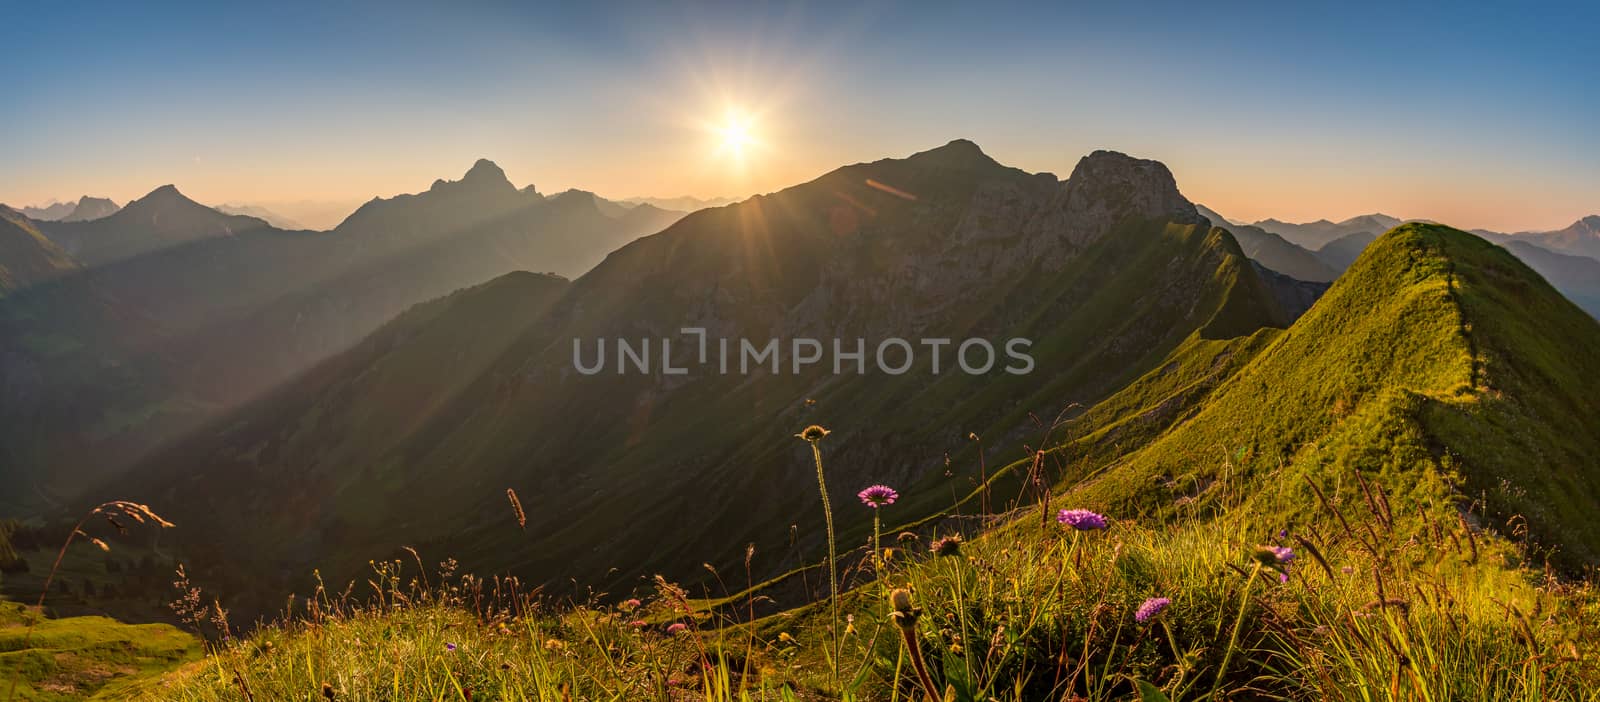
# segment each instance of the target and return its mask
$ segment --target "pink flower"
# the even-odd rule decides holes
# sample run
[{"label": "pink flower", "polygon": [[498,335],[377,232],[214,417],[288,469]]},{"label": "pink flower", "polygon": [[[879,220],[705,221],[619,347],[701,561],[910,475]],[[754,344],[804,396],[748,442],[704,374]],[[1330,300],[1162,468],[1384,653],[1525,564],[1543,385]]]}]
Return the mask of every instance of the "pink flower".
[{"label": "pink flower", "polygon": [[682,633],[687,630],[686,624],[680,622],[676,622],[667,627],[666,632],[669,635],[676,635]]},{"label": "pink flower", "polygon": [[893,489],[882,484],[869,486],[858,493],[858,497],[865,505],[875,509],[892,504],[898,499],[898,493]]}]

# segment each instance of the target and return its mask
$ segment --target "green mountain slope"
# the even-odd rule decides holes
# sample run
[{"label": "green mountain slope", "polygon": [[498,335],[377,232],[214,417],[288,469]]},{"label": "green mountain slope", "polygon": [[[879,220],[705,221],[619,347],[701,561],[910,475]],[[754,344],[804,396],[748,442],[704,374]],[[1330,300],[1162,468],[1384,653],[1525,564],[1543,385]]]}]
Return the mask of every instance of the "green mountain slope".
[{"label": "green mountain slope", "polygon": [[0,689],[10,693],[15,678],[15,699],[30,702],[51,702],[90,699],[118,699],[139,681],[181,663],[202,657],[200,640],[167,624],[125,624],[105,617],[93,616],[41,619],[30,634],[26,629],[28,619],[39,616],[20,605],[0,600],[0,670],[6,671]]},{"label": "green mountain slope", "polygon": [[1224,513],[1236,503],[1255,514],[1292,524],[1306,521],[1317,505],[1309,484],[1348,498],[1357,472],[1392,489],[1408,514],[1479,498],[1507,531],[1519,522],[1567,563],[1593,563],[1600,558],[1600,531],[1586,516],[1600,497],[1595,461],[1600,455],[1600,326],[1508,252],[1469,234],[1437,225],[1407,224],[1381,237],[1305,316],[1196,407],[1182,423],[1147,446],[1107,462],[1077,489],[1083,498],[1124,511]]},{"label": "green mountain slope", "polygon": [[0,295],[72,272],[77,269],[77,264],[63,251],[43,235],[31,220],[0,204]]},{"label": "green mountain slope", "polygon": [[[701,561],[732,568],[745,542],[781,553],[800,524],[794,558],[807,560],[821,541],[805,447],[787,437],[812,420],[841,428],[829,441],[843,470],[831,487],[841,501],[871,481],[907,485],[906,505],[925,514],[947,505],[951,491],[980,473],[971,431],[992,442],[990,461],[1015,455],[1038,421],[1115,394],[1186,343],[1215,343],[1290,324],[1292,317],[1226,231],[1211,228],[1179,194],[1166,167],[1106,151],[1086,156],[1066,182],[1001,166],[967,141],[918,154],[842,168],[806,184],[735,205],[696,212],[661,233],[624,246],[579,280],[461,392],[419,421],[385,416],[385,401],[339,390],[369,371],[354,366],[294,390],[310,405],[259,403],[149,459],[131,490],[176,512],[187,548],[275,594],[284,573],[301,578],[315,562],[334,580],[343,566],[412,545],[542,581],[622,583],[658,570],[699,578]],[[779,368],[724,375],[694,362],[695,346],[678,334],[683,326],[703,326],[714,339],[862,339],[869,349],[885,338],[1032,339],[1033,374],[1008,375],[1005,357],[983,374],[955,373],[949,347],[938,375],[924,350],[904,376],[877,371],[833,373],[829,362],[792,371],[786,350]],[[606,372],[587,377],[573,370],[573,341],[671,338],[675,366],[695,368],[683,376]],[[525,532],[511,524],[505,489],[522,494],[529,521]],[[269,495],[296,508],[269,511],[253,503]],[[217,514],[260,514],[255,524],[231,524]],[[475,346],[482,331],[461,334],[455,343]],[[248,564],[228,554],[256,553]]]}]

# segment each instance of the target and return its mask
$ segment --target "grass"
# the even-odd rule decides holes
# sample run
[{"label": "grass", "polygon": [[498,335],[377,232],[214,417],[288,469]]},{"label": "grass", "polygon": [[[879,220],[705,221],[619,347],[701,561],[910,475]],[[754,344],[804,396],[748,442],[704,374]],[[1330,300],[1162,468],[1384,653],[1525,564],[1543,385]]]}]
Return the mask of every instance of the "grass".
[{"label": "grass", "polygon": [[[851,700],[1361,700],[1600,700],[1600,600],[1591,581],[1561,566],[1587,560],[1597,545],[1577,506],[1592,505],[1595,399],[1582,392],[1596,359],[1596,327],[1506,253],[1448,228],[1407,224],[1373,245],[1314,309],[1292,328],[1221,339],[1196,332],[1154,370],[1066,424],[1049,448],[1003,470],[954,505],[968,512],[1005,481],[1035,486],[1003,514],[918,521],[886,550],[854,550],[837,558],[829,524],[829,576],[840,588],[823,601],[758,617],[779,586],[696,596],[658,576],[638,601],[599,593],[577,600],[552,599],[514,579],[460,576],[453,561],[427,568],[421,558],[371,563],[365,579],[288,600],[278,620],[242,639],[233,635],[224,611],[185,583],[178,608],[208,643],[209,656],[120,690],[124,697],[169,700]],[[853,537],[919,509],[903,504],[874,511],[852,504],[827,518]],[[1102,510],[1110,528],[1078,531],[1051,518],[1062,507]],[[1171,606],[1141,622],[1139,607],[1158,596]],[[812,442],[819,473],[824,472],[821,446]]]},{"label": "grass", "polygon": [[[214,644],[213,655],[126,691],[131,697],[171,700],[237,700],[245,687],[255,699],[314,699],[326,684],[334,699],[537,700],[774,700],[807,699],[918,700],[924,698],[890,593],[904,587],[918,612],[911,636],[941,697],[961,700],[1136,699],[1142,683],[1166,699],[1277,698],[1339,700],[1595,700],[1600,647],[1591,625],[1600,604],[1588,585],[1565,583],[1505,566],[1515,547],[1462,523],[1441,527],[1434,539],[1390,539],[1382,510],[1344,514],[1354,529],[1375,531],[1377,544],[1352,549],[1297,534],[1279,536],[1236,522],[1213,521],[1167,524],[1114,519],[1109,530],[1081,532],[1023,517],[965,543],[952,555],[937,555],[918,538],[892,548],[881,578],[860,582],[839,601],[849,615],[838,663],[844,686],[833,688],[827,603],[747,622],[737,618],[737,604],[716,612],[690,607],[683,591],[662,581],[640,604],[561,604],[523,591],[513,579],[486,581],[400,561],[375,564],[364,593],[320,593],[293,605],[295,615],[246,639]],[[1276,541],[1298,549],[1285,581],[1252,573],[1251,551]],[[1149,623],[1134,621],[1139,604],[1159,595],[1173,604]]]}]

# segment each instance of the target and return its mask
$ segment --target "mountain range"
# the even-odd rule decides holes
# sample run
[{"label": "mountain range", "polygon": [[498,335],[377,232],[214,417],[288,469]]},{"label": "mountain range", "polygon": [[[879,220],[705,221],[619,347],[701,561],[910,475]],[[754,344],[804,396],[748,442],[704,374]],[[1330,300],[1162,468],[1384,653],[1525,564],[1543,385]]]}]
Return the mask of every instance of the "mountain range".
[{"label": "mountain range", "polygon": [[[1200,205],[1201,212],[1214,223],[1230,230],[1250,257],[1269,269],[1304,281],[1327,282],[1342,274],[1378,236],[1401,221],[1383,214],[1363,215],[1336,223],[1325,220],[1304,224],[1289,224],[1270,219],[1251,225],[1233,224],[1216,212]],[[1594,316],[1600,316],[1600,240],[1600,216],[1589,216],[1560,231],[1507,234],[1485,230],[1472,230],[1473,234],[1505,247],[1552,283],[1559,291]]]},{"label": "mountain range", "polygon": [[[148,457],[117,489],[177,509],[191,563],[230,563],[206,574],[226,581],[230,592],[266,594],[329,552],[380,556],[407,544],[549,582],[623,583],[658,570],[681,576],[686,564],[728,566],[746,541],[773,548],[799,523],[798,559],[818,544],[807,452],[791,434],[813,420],[829,425],[838,500],[874,480],[904,485],[910,508],[927,514],[955,489],[968,490],[975,448],[968,431],[1011,453],[1069,408],[1093,405],[1155,370],[1178,349],[1222,350],[1228,341],[1292,323],[1294,311],[1224,230],[1209,227],[1161,164],[1104,151],[1084,157],[1066,181],[998,165],[971,142],[959,141],[905,158],[850,165],[784,191],[689,215],[660,233],[633,241],[565,288],[534,278],[503,279],[403,316],[362,345]],[[949,347],[939,374],[925,351],[899,376],[872,367],[835,373],[830,363],[794,367],[787,350],[775,366],[724,374],[701,364],[682,327],[701,327],[711,340],[861,339],[868,349],[887,338],[1030,339],[1034,372],[1016,376],[996,364],[980,373],[956,372]],[[672,364],[695,370],[685,374],[577,371],[573,345],[601,339],[672,340]],[[399,383],[407,368],[437,367],[449,357],[450,376],[416,385]],[[525,497],[527,532],[508,527],[507,487]],[[464,319],[519,319],[517,328],[464,323]],[[248,567],[224,556],[242,549],[256,555]],[[216,517],[227,514],[259,515],[247,526]],[[960,477],[946,477],[951,457],[960,457]],[[1157,410],[1148,421],[1173,422],[1177,415]]]},{"label": "mountain range", "polygon": [[632,207],[621,217],[605,216],[592,195],[575,192],[547,198],[530,188],[515,189],[494,164],[482,160],[460,181],[438,181],[426,192],[369,202],[332,232],[282,231],[256,218],[219,213],[165,185],[109,217],[87,222],[43,223],[37,230],[72,257],[54,259],[75,267],[72,273],[11,292],[0,304],[0,473],[9,488],[0,500],[15,508],[69,496],[93,478],[114,474],[145,452],[347,348],[410,306],[516,270],[556,271],[574,277],[623,242],[659,230],[681,215],[649,207]]},{"label": "mountain range", "polygon": [[[1213,509],[1230,479],[1256,486],[1281,471],[1318,480],[1345,468],[1458,476],[1429,489],[1472,491],[1499,515],[1523,514],[1533,535],[1578,565],[1600,558],[1600,540],[1577,517],[1599,489],[1582,464],[1591,455],[1599,327],[1541,277],[1588,276],[1587,262],[1516,239],[1503,249],[1439,224],[1407,223],[1376,236],[1313,226],[1325,240],[1315,253],[1264,227],[1237,225],[1186,200],[1163,164],[1100,150],[1082,158],[1067,180],[1005,167],[965,140],[908,156],[846,166],[799,186],[682,216],[571,191],[551,196],[515,186],[489,161],[419,194],[370,201],[331,232],[289,232],[216,214],[210,234],[192,236],[201,207],[165,188],[127,207],[137,215],[162,202],[186,217],[126,216],[122,241],[164,243],[23,289],[0,302],[0,377],[4,481],[23,506],[121,495],[160,505],[183,526],[170,546],[246,610],[267,606],[319,568],[332,583],[356,576],[359,564],[411,546],[551,586],[624,587],[653,572],[693,581],[701,564],[734,569],[746,543],[779,553],[754,575],[767,578],[811,563],[821,544],[809,451],[792,434],[811,422],[827,425],[832,498],[840,504],[869,482],[900,485],[905,520],[945,513],[960,496],[1025,495],[1022,469],[1041,449],[1081,493],[1131,514]],[[1008,372],[1007,359],[967,372],[964,339],[1001,347],[1024,338],[1029,373]],[[1334,272],[1327,283],[1284,274],[1264,260],[1281,253]],[[861,343],[862,363],[827,347],[814,363],[800,354],[799,339]],[[874,352],[887,338],[909,339],[905,372],[886,372]],[[733,346],[735,370],[721,370],[684,327]],[[1299,488],[1269,487],[1246,508],[1277,515]],[[741,343],[777,341],[775,360],[741,364]],[[512,527],[505,490],[522,495],[526,529]],[[625,369],[621,342],[647,349],[641,368]],[[599,349],[602,372],[584,372],[582,349]],[[948,338],[941,370],[926,341]],[[850,524],[840,540],[865,538]]]},{"label": "mountain range", "polygon": [[723,197],[701,198],[686,196],[678,197],[635,197],[620,199],[619,203],[627,205],[638,205],[645,204],[664,209],[688,212],[714,207],[719,207],[737,202],[741,198]]},{"label": "mountain range", "polygon": [[102,218],[115,213],[120,208],[112,200],[87,196],[83,196],[78,201],[52,203],[43,207],[22,207],[19,213],[34,221],[82,221]]}]

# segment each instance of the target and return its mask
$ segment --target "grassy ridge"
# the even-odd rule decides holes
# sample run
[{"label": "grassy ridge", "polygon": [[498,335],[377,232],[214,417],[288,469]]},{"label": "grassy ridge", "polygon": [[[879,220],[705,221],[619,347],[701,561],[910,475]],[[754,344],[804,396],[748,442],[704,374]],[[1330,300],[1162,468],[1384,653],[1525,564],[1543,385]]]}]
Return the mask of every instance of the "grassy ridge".
[{"label": "grassy ridge", "polygon": [[[319,593],[295,605],[289,620],[143,687],[150,699],[236,700],[242,686],[270,698],[398,699],[1007,700],[1057,699],[1588,700],[1600,698],[1600,601],[1591,587],[1536,568],[1545,557],[1583,561],[1596,542],[1578,511],[1595,488],[1594,366],[1600,328],[1505,252],[1459,231],[1408,224],[1385,235],[1293,328],[1211,339],[1202,327],[1128,387],[1056,428],[1052,449],[1008,468],[994,486],[1027,487],[1016,479],[1035,469],[1059,486],[1048,502],[1019,505],[961,543],[946,538],[963,522],[932,523],[846,557],[853,587],[840,598],[848,625],[834,632],[827,602],[759,617],[763,590],[688,593],[663,581],[640,602],[547,602],[513,581],[481,581],[399,561],[374,564],[365,595]],[[1076,531],[1054,519],[1059,507],[1091,507],[1110,516],[1109,530]],[[836,507],[849,542],[871,520],[854,502]],[[1171,602],[1153,618],[1138,614],[1154,596]],[[889,524],[915,506],[884,507]]]}]

